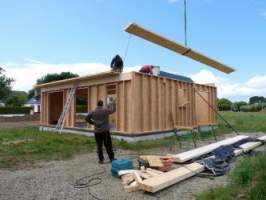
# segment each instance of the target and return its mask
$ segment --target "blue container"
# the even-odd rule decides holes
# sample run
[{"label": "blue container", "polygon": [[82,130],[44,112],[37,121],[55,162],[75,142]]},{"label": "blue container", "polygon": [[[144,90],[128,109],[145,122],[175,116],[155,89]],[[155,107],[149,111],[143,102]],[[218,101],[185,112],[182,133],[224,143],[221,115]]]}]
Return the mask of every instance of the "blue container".
[{"label": "blue container", "polygon": [[111,168],[112,175],[118,177],[118,173],[120,170],[124,170],[133,169],[133,164],[132,160],[126,159],[117,159],[119,160],[114,160],[112,163],[112,170]]}]

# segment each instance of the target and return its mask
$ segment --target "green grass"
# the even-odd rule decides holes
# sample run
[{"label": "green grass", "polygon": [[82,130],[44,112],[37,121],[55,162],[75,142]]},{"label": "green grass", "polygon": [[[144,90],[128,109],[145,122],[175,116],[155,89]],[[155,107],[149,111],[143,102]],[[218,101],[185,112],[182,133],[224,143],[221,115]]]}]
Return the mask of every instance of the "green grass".
[{"label": "green grass", "polygon": [[[27,165],[42,160],[58,160],[71,158],[72,156],[76,154],[89,152],[95,149],[95,142],[93,137],[88,137],[79,135],[67,134],[58,134],[41,132],[35,127],[27,127],[29,128],[11,129],[0,129],[0,168],[8,168],[17,167],[23,165]],[[259,131],[266,132],[266,113],[244,113],[222,112],[221,113],[239,132],[255,132]],[[113,140],[114,147],[118,148],[139,151],[150,148],[169,147],[173,147],[177,145],[175,137],[171,137],[167,138],[149,141],[128,143],[129,142]],[[223,134],[233,132],[226,124],[219,120],[219,128],[214,131],[218,134]],[[201,133],[201,139],[208,139],[213,136],[209,133]],[[187,135],[182,137],[182,140],[192,142],[192,135]]]},{"label": "green grass", "polygon": [[[225,119],[238,131],[241,132],[266,132],[266,113],[262,113],[256,112],[258,113],[250,112],[220,112]],[[216,131],[216,133],[221,134],[223,134],[232,132],[232,129],[231,129],[226,125],[224,121],[222,121],[219,117],[218,121],[219,123],[219,127]]]},{"label": "green grass", "polygon": [[[29,165],[38,161],[43,160],[57,160],[68,159],[72,157],[73,155],[78,154],[90,152],[94,150],[96,146],[95,142],[94,137],[90,137],[72,134],[59,134],[48,132],[41,132],[35,127],[28,127],[30,128],[10,129],[4,129],[0,130],[0,168],[14,168],[25,165]],[[114,147],[129,150],[140,151],[144,149],[160,147],[171,147],[176,145],[176,141],[174,137],[171,137],[163,139],[130,143],[123,141],[113,140]]]},{"label": "green grass", "polygon": [[0,130],[0,168],[8,168],[15,167],[19,165],[28,164],[41,160],[53,160],[70,158],[73,154],[77,153],[81,153],[90,151],[94,148],[95,144],[93,138],[90,138],[83,136],[68,134],[62,134],[62,135],[43,132],[39,132],[37,128],[23,128],[19,129],[8,129]]},{"label": "green grass", "polygon": [[265,200],[266,198],[266,157],[266,153],[257,156],[251,157],[247,156],[243,157],[237,162],[235,167],[229,176],[229,181],[228,185],[215,188],[208,190],[210,191],[202,192],[201,194],[197,195],[196,200]]}]

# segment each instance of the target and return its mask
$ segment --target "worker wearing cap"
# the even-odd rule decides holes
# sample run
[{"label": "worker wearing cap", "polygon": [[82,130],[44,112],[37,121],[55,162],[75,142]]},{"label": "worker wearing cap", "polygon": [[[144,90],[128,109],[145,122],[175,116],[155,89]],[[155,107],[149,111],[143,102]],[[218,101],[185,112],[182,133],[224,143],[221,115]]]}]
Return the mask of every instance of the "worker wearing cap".
[{"label": "worker wearing cap", "polygon": [[153,75],[151,74],[153,74],[153,70],[154,66],[150,65],[143,65],[139,72],[149,74]]},{"label": "worker wearing cap", "polygon": [[109,115],[115,112],[116,110],[116,103],[114,99],[106,109],[103,105],[103,101],[99,100],[97,103],[97,108],[93,111],[88,114],[85,119],[90,124],[94,125],[95,131],[95,138],[97,146],[97,152],[100,164],[103,164],[104,160],[103,151],[103,145],[104,145],[107,152],[109,158],[111,162],[115,160],[114,155],[110,133]]}]

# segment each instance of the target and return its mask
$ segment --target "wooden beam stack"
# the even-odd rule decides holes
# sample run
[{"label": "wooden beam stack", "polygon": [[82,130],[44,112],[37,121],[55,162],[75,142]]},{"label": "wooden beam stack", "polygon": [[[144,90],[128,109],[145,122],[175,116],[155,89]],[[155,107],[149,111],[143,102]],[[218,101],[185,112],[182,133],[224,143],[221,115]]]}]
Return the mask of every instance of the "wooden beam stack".
[{"label": "wooden beam stack", "polygon": [[[149,192],[154,193],[166,188],[183,180],[187,179],[200,173],[204,171],[204,165],[194,162],[190,164],[184,165],[180,167],[164,173],[160,171],[152,169],[132,170],[128,170],[120,171],[119,174],[122,178],[124,186],[125,191],[132,192],[140,189]],[[231,144],[235,143],[243,139],[247,138],[247,136],[236,136],[236,137],[224,140],[214,144],[205,146],[197,149],[200,155],[206,154],[211,151],[208,149],[213,149],[215,145],[216,148],[222,145]],[[266,136],[258,137],[258,141],[252,142],[248,142],[241,145],[240,144],[240,148],[234,151],[235,156],[239,156],[244,153],[248,152],[254,149],[263,144],[266,140]],[[192,150],[187,152],[191,152],[187,154],[182,155],[190,155]],[[197,155],[193,153],[192,155]]]}]

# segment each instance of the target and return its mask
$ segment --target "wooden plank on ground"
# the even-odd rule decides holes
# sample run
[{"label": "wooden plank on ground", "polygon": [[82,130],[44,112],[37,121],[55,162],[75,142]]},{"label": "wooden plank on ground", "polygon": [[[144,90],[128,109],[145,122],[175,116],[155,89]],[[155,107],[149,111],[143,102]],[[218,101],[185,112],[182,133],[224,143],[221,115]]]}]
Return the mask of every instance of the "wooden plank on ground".
[{"label": "wooden plank on ground", "polygon": [[129,193],[130,192],[134,192],[139,190],[139,184],[135,181],[129,185],[124,186],[124,191]]},{"label": "wooden plank on ground", "polygon": [[146,156],[147,161],[149,162],[149,166],[152,167],[163,167],[163,164],[159,156]]},{"label": "wooden plank on ground", "polygon": [[164,172],[157,170],[149,168],[146,169],[147,172],[151,172],[157,175],[161,174],[165,173]]},{"label": "wooden plank on ground", "polygon": [[196,163],[192,163],[184,166],[162,174],[156,176],[142,181],[142,183],[138,186],[145,191],[151,192],[153,193],[170,186],[176,183],[195,175],[196,174],[201,172],[204,170],[204,166],[200,164]]},{"label": "wooden plank on ground", "polygon": [[[157,192],[172,185],[184,180],[204,171],[204,166],[198,163],[194,162],[194,163],[189,164],[173,170],[153,177],[142,181],[142,182],[139,186],[139,188],[145,191],[153,193]],[[263,142],[248,142],[243,144],[239,147],[242,149],[238,149],[234,151],[235,155],[238,156],[259,146],[263,144]],[[266,141],[266,136],[261,136],[263,137],[258,138],[259,140]]]},{"label": "wooden plank on ground", "polygon": [[248,136],[240,135],[236,136],[235,137],[226,139],[212,144],[203,146],[195,149],[178,154],[174,155],[172,155],[173,161],[179,163],[183,163],[197,157],[204,155],[223,145],[228,145],[233,144],[241,140],[248,138]]},{"label": "wooden plank on ground", "polygon": [[127,174],[131,174],[135,171],[138,171],[136,170],[120,170],[118,173],[119,177],[120,176]]},{"label": "wooden plank on ground", "polygon": [[262,142],[258,141],[259,142],[248,142],[241,145],[240,144],[240,148],[235,150],[234,153],[237,156],[242,155],[240,154],[248,152],[257,147],[262,145],[263,142],[264,141],[265,143],[266,139],[266,136],[262,136],[262,137],[257,138],[262,141]]}]

